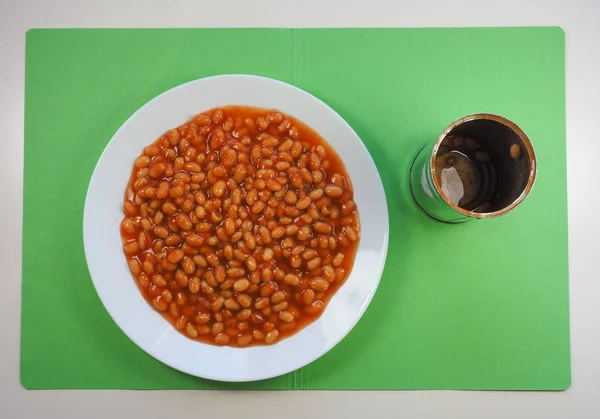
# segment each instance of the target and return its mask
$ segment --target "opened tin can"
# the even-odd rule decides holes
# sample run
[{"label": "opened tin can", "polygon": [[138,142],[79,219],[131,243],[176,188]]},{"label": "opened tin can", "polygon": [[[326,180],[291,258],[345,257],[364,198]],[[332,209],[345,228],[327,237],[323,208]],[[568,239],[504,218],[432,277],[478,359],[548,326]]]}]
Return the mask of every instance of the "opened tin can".
[{"label": "opened tin can", "polygon": [[457,120],[447,127],[437,140],[424,146],[415,157],[410,172],[410,186],[412,195],[417,205],[431,217],[439,221],[450,223],[460,223],[476,219],[485,219],[501,216],[513,210],[522,203],[532,190],[536,178],[537,162],[533,147],[528,137],[516,124],[501,116],[483,113],[466,116]]}]

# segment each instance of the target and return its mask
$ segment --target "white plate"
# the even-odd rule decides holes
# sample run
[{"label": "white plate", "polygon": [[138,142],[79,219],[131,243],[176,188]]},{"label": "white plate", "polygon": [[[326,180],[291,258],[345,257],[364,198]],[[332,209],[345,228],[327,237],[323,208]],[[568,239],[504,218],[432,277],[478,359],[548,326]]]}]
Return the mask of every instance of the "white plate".
[{"label": "white plate", "polygon": [[[388,216],[386,198],[381,180],[372,158],[356,133],[335,111],[312,95],[286,83],[262,77],[243,75],[223,75],[196,80],[174,88],[151,100],[126,121],[110,141],[98,162],[89,184],[84,211],[83,229],[85,253],[92,280],[103,304],[116,323],[134,343],[156,359],[176,369],[195,376],[222,381],[246,381],[259,380],[281,375],[305,366],[327,352],[349,333],[365,311],[375,292],[383,270],[388,244]],[[359,212],[362,234],[354,266],[348,279],[331,300],[320,318],[296,334],[273,345],[244,348],[219,347],[190,340],[179,333],[145,301],[130,274],[122,248],[120,226],[124,193],[134,161],[143,149],[166,131],[191,119],[193,115],[217,106],[247,105],[265,108],[274,108],[297,118],[317,131],[338,153],[345,164],[355,190],[355,199]]]}]

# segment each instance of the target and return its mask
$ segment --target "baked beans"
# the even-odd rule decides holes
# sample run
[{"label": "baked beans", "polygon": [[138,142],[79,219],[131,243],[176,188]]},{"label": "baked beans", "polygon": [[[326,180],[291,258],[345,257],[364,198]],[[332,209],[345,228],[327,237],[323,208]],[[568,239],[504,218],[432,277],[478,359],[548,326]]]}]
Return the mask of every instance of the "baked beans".
[{"label": "baked beans", "polygon": [[123,248],[131,272],[145,299],[179,331],[188,337],[206,343],[239,347],[272,344],[295,333],[318,318],[331,298],[344,282],[352,269],[360,237],[359,219],[351,182],[339,156],[315,131],[294,118],[276,111],[240,106],[232,106],[211,110],[195,116],[192,120],[167,132],[151,145],[135,160],[123,203],[124,218],[121,224]]}]

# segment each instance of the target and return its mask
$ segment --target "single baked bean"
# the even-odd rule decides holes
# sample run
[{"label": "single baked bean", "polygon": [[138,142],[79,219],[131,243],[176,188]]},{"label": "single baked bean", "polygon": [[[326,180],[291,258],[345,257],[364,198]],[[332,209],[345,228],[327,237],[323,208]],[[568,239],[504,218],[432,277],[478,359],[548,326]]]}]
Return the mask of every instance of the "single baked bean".
[{"label": "single baked bean", "polygon": [[150,284],[150,281],[146,273],[143,273],[139,275],[138,280],[140,284],[143,288],[148,288]]},{"label": "single baked bean", "polygon": [[136,230],[135,224],[131,218],[125,218],[122,222],[121,226],[122,226],[123,231],[127,233],[128,234],[133,234]]},{"label": "single baked bean", "polygon": [[163,288],[167,286],[167,282],[162,275],[159,275],[157,274],[152,277],[152,282],[156,285]]},{"label": "single baked bean", "polygon": [[309,195],[309,197],[314,201],[318,200],[323,197],[324,192],[323,189],[320,188],[313,190]]},{"label": "single baked bean", "polygon": [[175,302],[171,302],[169,305],[169,311],[171,315],[175,318],[178,318],[180,315],[180,311],[179,307]]},{"label": "single baked bean", "polygon": [[125,214],[131,217],[137,215],[138,213],[137,207],[133,202],[129,201],[125,201],[123,208]]},{"label": "single baked bean", "polygon": [[218,180],[213,186],[212,190],[212,194],[217,197],[221,197],[225,193],[226,187],[226,182],[222,180]]},{"label": "single baked bean", "polygon": [[275,312],[277,313],[282,311],[286,309],[288,306],[289,305],[287,301],[283,301],[279,303],[274,305],[272,308],[273,312]]},{"label": "single baked bean", "polygon": [[291,235],[295,235],[299,232],[299,228],[298,226],[294,224],[291,224],[286,227],[286,235],[290,236]]},{"label": "single baked bean", "polygon": [[124,250],[125,254],[130,255],[136,254],[140,251],[140,247],[137,241],[132,241],[127,243],[124,246]]},{"label": "single baked bean", "polygon": [[358,240],[358,234],[354,228],[349,226],[346,226],[344,229],[346,235],[350,240],[350,241],[354,242]]},{"label": "single baked bean", "polygon": [[257,299],[255,303],[255,308],[259,310],[261,310],[269,305],[269,299],[265,297],[261,297]]},{"label": "single baked bean", "polygon": [[350,245],[350,241],[349,240],[345,234],[340,233],[340,234],[337,235],[337,240],[339,244],[343,247],[347,247]]},{"label": "single baked bean", "polygon": [[251,317],[252,313],[252,311],[251,310],[246,308],[238,313],[238,315],[236,316],[238,320],[242,321],[246,320]]},{"label": "single baked bean", "polygon": [[313,228],[317,233],[322,234],[329,234],[333,231],[332,226],[326,223],[322,222],[316,222],[313,224]]},{"label": "single baked bean", "polygon": [[188,286],[190,292],[194,294],[199,292],[200,290],[200,282],[199,278],[195,277],[190,280]]},{"label": "single baked bean", "polygon": [[264,245],[265,244],[270,244],[272,240],[271,234],[268,228],[264,226],[262,226],[258,228],[258,233]]},{"label": "single baked bean", "polygon": [[310,281],[310,286],[313,290],[318,291],[325,291],[329,288],[329,284],[324,278],[320,277],[316,277],[311,280]]},{"label": "single baked bean", "polygon": [[225,233],[229,236],[233,235],[235,231],[235,223],[233,219],[231,218],[226,218],[224,221],[224,227]]},{"label": "single baked bean", "polygon": [[279,141],[278,139],[274,137],[268,136],[262,140],[262,145],[265,147],[269,148],[276,147],[279,145]]},{"label": "single baked bean", "polygon": [[277,227],[271,231],[271,237],[277,239],[278,239],[284,236],[286,231],[284,227],[280,226]]},{"label": "single baked bean", "polygon": [[299,255],[303,253],[306,248],[306,246],[302,245],[297,245],[291,250],[291,254],[295,255]]},{"label": "single baked bean", "polygon": [[189,322],[186,326],[186,333],[189,337],[194,338],[195,338],[198,336],[198,332],[194,326],[190,323]]},{"label": "single baked bean", "polygon": [[206,256],[206,260],[210,266],[215,267],[217,267],[219,264],[219,259],[216,254],[212,253]]},{"label": "single baked bean", "polygon": [[157,178],[163,175],[165,172],[167,168],[166,164],[159,162],[160,163],[151,164],[148,170],[148,175],[153,178]]},{"label": "single baked bean", "polygon": [[219,296],[213,300],[210,305],[211,309],[216,312],[217,311],[221,310],[222,307],[225,300],[226,299],[221,296]]},{"label": "single baked bean", "polygon": [[230,339],[229,335],[228,335],[224,333],[219,333],[219,334],[215,336],[215,342],[220,345],[225,345],[229,343]]},{"label": "single baked bean", "polygon": [[320,217],[320,215],[315,206],[310,206],[307,211],[313,220],[318,220]]},{"label": "single baked bean", "polygon": [[233,278],[228,278],[221,283],[221,290],[228,290],[232,288],[235,281]]},{"label": "single baked bean", "polygon": [[178,265],[170,262],[167,260],[163,260],[162,262],[162,266],[165,270],[170,271],[174,271],[177,269]]},{"label": "single baked bean", "polygon": [[242,278],[244,279],[239,279],[235,281],[233,287],[236,292],[242,292],[248,289],[250,285],[250,281],[248,279]]},{"label": "single baked bean", "polygon": [[285,274],[283,281],[287,284],[291,286],[295,286],[299,285],[300,281],[300,279],[297,275],[291,274],[287,274],[286,276]]},{"label": "single baked bean", "polygon": [[274,253],[272,249],[271,248],[267,248],[263,250],[263,254],[262,257],[263,261],[267,262],[273,259]]},{"label": "single baked bean", "polygon": [[154,266],[152,262],[148,261],[144,261],[142,264],[143,269],[146,274],[150,274],[149,275],[154,273]]},{"label": "single baked bean", "polygon": [[255,205],[253,204],[257,201],[258,195],[258,191],[255,189],[250,189],[252,190],[248,191],[245,197],[245,199],[246,203],[250,206]]},{"label": "single baked bean", "polygon": [[265,339],[264,339],[266,343],[271,344],[275,343],[278,339],[279,337],[279,333],[277,329],[273,329],[265,335]]},{"label": "single baked bean", "polygon": [[178,210],[177,206],[171,202],[169,201],[168,201],[164,203],[162,208],[163,212],[169,215],[175,215]]},{"label": "single baked bean", "polygon": [[[139,178],[135,180],[132,187],[134,191],[139,191],[138,194],[141,198],[146,196],[145,191],[143,188],[148,184],[148,179],[144,177],[143,178]],[[139,203],[143,202],[143,200]]]},{"label": "single baked bean", "polygon": [[131,271],[134,275],[139,275],[142,271],[142,267],[140,263],[137,259],[131,259],[129,262],[129,267]]},{"label": "single baked bean", "polygon": [[327,265],[322,268],[324,278],[329,282],[331,282],[333,281],[335,277],[335,273],[333,268],[331,266]]},{"label": "single baked bean", "polygon": [[238,338],[238,342],[237,342],[239,346],[245,346],[249,345],[252,341],[253,339],[253,335],[251,334],[244,334]]},{"label": "single baked bean", "polygon": [[241,268],[229,268],[228,270],[227,268],[226,274],[228,277],[235,278],[245,275],[245,270]]},{"label": "single baked bean", "polygon": [[214,293],[215,291],[213,287],[209,285],[206,281],[201,281],[200,284],[201,291],[206,295],[210,295]]},{"label": "single baked bean", "polygon": [[186,236],[186,243],[191,247],[198,248],[202,246],[204,242],[204,240],[202,236],[195,234],[190,234]]},{"label": "single baked bean", "polygon": [[257,264],[256,260],[253,256],[249,256],[246,261],[246,266],[249,271],[255,271],[257,268]]},{"label": "single baked bean", "polygon": [[324,304],[321,300],[317,300],[312,303],[312,304],[308,305],[304,308],[304,312],[310,315],[314,315],[319,313],[323,310],[324,306]]},{"label": "single baked bean", "polygon": [[179,213],[176,217],[176,222],[179,228],[180,228],[185,231],[187,231],[191,230],[193,226],[189,216],[188,215],[183,213]]},{"label": "single baked bean", "polygon": [[222,265],[218,265],[214,270],[214,275],[216,282],[221,283],[222,283],[226,280],[226,276],[225,267]]},{"label": "single baked bean", "polygon": [[[143,230],[145,231],[149,231],[153,228],[152,223],[149,218],[143,218],[140,222],[140,224]],[[133,233],[133,232],[134,231],[130,232]]]},{"label": "single baked bean", "polygon": [[319,170],[312,172],[313,178],[313,182],[318,186],[320,185],[324,178],[324,176],[323,171]]},{"label": "single baked bean", "polygon": [[240,307],[239,303],[235,300],[231,298],[229,298],[224,301],[224,306],[228,309],[234,311],[236,311],[240,309]]},{"label": "single baked bean", "polygon": [[168,307],[168,303],[160,296],[158,296],[153,300],[153,304],[156,310],[161,311],[166,311]]},{"label": "single baked bean", "polygon": [[342,196],[343,192],[342,188],[336,185],[331,184],[327,184],[329,185],[326,185],[324,191],[327,196],[336,198]]},{"label": "single baked bean", "polygon": [[300,256],[298,255],[292,255],[289,260],[290,264],[293,268],[298,268],[301,266],[302,262],[302,260]]},{"label": "single baked bean", "polygon": [[261,212],[265,207],[265,203],[262,201],[258,201],[252,206],[251,211],[255,214],[257,214]]},{"label": "single baked bean", "polygon": [[200,313],[196,315],[194,319],[197,323],[202,324],[208,323],[210,320],[210,314],[206,313]]},{"label": "single baked bean", "polygon": [[315,300],[315,292],[314,290],[309,288],[310,289],[306,289],[301,292],[301,300],[304,305],[308,305],[312,304]]},{"label": "single baked bean", "polygon": [[138,158],[135,162],[135,167],[140,168],[145,168],[149,166],[151,161],[150,157],[146,156],[147,155],[143,155],[139,157]]},{"label": "single baked bean", "polygon": [[203,126],[210,125],[211,121],[211,118],[207,115],[201,114],[199,114],[194,117],[194,122],[198,124],[199,126]]},{"label": "single baked bean", "polygon": [[302,210],[303,210],[309,207],[312,201],[310,197],[307,196],[297,201],[296,205],[295,205],[297,209]]},{"label": "single baked bean", "polygon": [[195,255],[192,259],[195,264],[203,268],[206,268],[208,265],[208,263],[205,257],[201,255]]},{"label": "single baked bean", "polygon": [[221,322],[215,322],[210,329],[210,331],[213,335],[217,335],[225,330],[225,325]]},{"label": "single baked bean", "polygon": [[184,329],[188,323],[188,317],[185,315],[180,315],[182,316],[178,316],[177,321],[176,319],[175,325],[178,330]]},{"label": "single baked bean", "polygon": [[240,294],[236,297],[238,302],[241,306],[247,308],[251,306],[252,304],[252,299],[246,294]]},{"label": "single baked bean", "polygon": [[309,161],[309,165],[312,171],[313,170],[319,170],[321,166],[321,160],[318,154],[316,153],[311,153]]},{"label": "single baked bean", "polygon": [[179,198],[183,196],[185,192],[185,188],[183,184],[179,183],[169,190],[169,195],[173,198]]},{"label": "single baked bean", "polygon": [[307,248],[302,254],[302,258],[307,261],[311,260],[318,256],[317,252],[313,249],[311,248]]},{"label": "single baked bean", "polygon": [[181,263],[181,265],[185,273],[189,275],[193,274],[196,270],[196,265],[193,260],[189,257],[186,256]]},{"label": "single baked bean", "polygon": [[292,322],[295,318],[295,316],[289,311],[284,311],[286,310],[279,312],[279,319],[287,323]]},{"label": "single baked bean", "polygon": [[310,260],[309,260],[306,265],[308,270],[312,270],[311,271],[317,268],[321,265],[321,259],[318,257],[315,258]]},{"label": "single baked bean", "polygon": [[294,188],[299,190],[303,188],[304,184],[304,180],[302,174],[298,172],[295,173],[290,176],[290,185]]},{"label": "single baked bean", "polygon": [[169,254],[167,258],[169,262],[173,263],[174,264],[179,262],[183,259],[184,255],[184,252],[180,249],[176,249],[169,253]]},{"label": "single baked bean", "polygon": [[292,321],[286,324],[285,322],[280,325],[280,329],[278,329],[282,332],[288,332],[294,330],[297,326],[297,324],[295,320]]},{"label": "single baked bean", "polygon": [[265,337],[265,333],[258,329],[254,329],[252,333],[253,338],[258,341],[264,341]]},{"label": "single baked bean", "polygon": [[274,275],[275,279],[278,281],[282,280],[285,275],[285,273],[282,269],[278,268],[276,270],[275,268]]},{"label": "single baked bean", "polygon": [[253,250],[256,246],[256,241],[254,235],[248,231],[243,234],[244,241],[249,250]]},{"label": "single baked bean", "polygon": [[266,186],[269,190],[274,192],[281,191],[283,188],[281,184],[275,180],[271,179],[270,179],[266,181]]},{"label": "single baked bean", "polygon": [[520,145],[515,143],[514,145],[513,143],[509,149],[509,152],[510,156],[514,159],[518,159],[521,155],[521,149]]},{"label": "single baked bean", "polygon": [[346,277],[345,269],[341,268],[336,268],[335,271],[335,280],[339,281]]},{"label": "single baked bean", "polygon": [[300,228],[298,232],[297,237],[300,240],[305,240],[310,238],[311,236],[311,231],[309,227],[308,226],[304,226]]},{"label": "single baked bean", "polygon": [[233,172],[234,179],[238,184],[242,183],[247,175],[247,171],[246,166],[240,163],[234,168],[234,174]]},{"label": "single baked bean", "polygon": [[281,247],[285,249],[289,249],[293,248],[295,243],[291,237],[287,237],[281,241]]},{"label": "single baked bean", "polygon": [[198,333],[198,335],[205,335],[209,334],[211,329],[210,328],[208,325],[196,325],[195,327]]},{"label": "single baked bean", "polygon": [[277,291],[272,294],[271,298],[271,302],[274,304],[276,304],[284,300],[285,300],[286,296],[285,292],[280,290]]},{"label": "single baked bean", "polygon": [[329,250],[333,251],[334,250],[337,248],[337,243],[334,237],[332,236],[331,235],[328,239],[328,246]]},{"label": "single baked bean", "polygon": [[175,274],[175,281],[182,287],[187,287],[189,282],[189,279],[185,272],[181,270],[177,270]]},{"label": "single baked bean", "polygon": [[337,253],[333,259],[332,261],[332,265],[335,267],[339,267],[342,263],[344,258],[344,254],[342,253]]},{"label": "single baked bean", "polygon": [[284,198],[284,200],[287,204],[292,205],[294,205],[297,201],[297,196],[295,192],[291,190],[289,190],[285,193]]},{"label": "single baked bean", "polygon": [[223,155],[221,159],[222,164],[227,167],[231,167],[236,163],[237,157],[235,150],[231,149],[229,149],[223,153]]}]

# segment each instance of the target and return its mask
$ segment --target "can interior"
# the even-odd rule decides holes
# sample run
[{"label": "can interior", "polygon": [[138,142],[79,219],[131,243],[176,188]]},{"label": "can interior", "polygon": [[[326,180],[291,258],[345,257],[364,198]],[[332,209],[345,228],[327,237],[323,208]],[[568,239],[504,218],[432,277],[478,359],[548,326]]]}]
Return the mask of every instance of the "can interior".
[{"label": "can interior", "polygon": [[[461,123],[449,132],[441,143],[437,154],[447,152],[453,148],[453,143],[458,136],[470,144],[473,157],[482,155],[481,150],[489,156],[489,162],[484,163],[475,161],[482,173],[481,178],[486,180],[486,187],[493,189],[484,193],[488,195],[475,203],[473,208],[460,206],[464,210],[485,213],[499,211],[509,206],[521,197],[527,186],[531,175],[533,151],[529,142],[525,143],[518,133],[503,123],[488,119],[475,119]],[[511,147],[513,148],[511,156]]]}]

